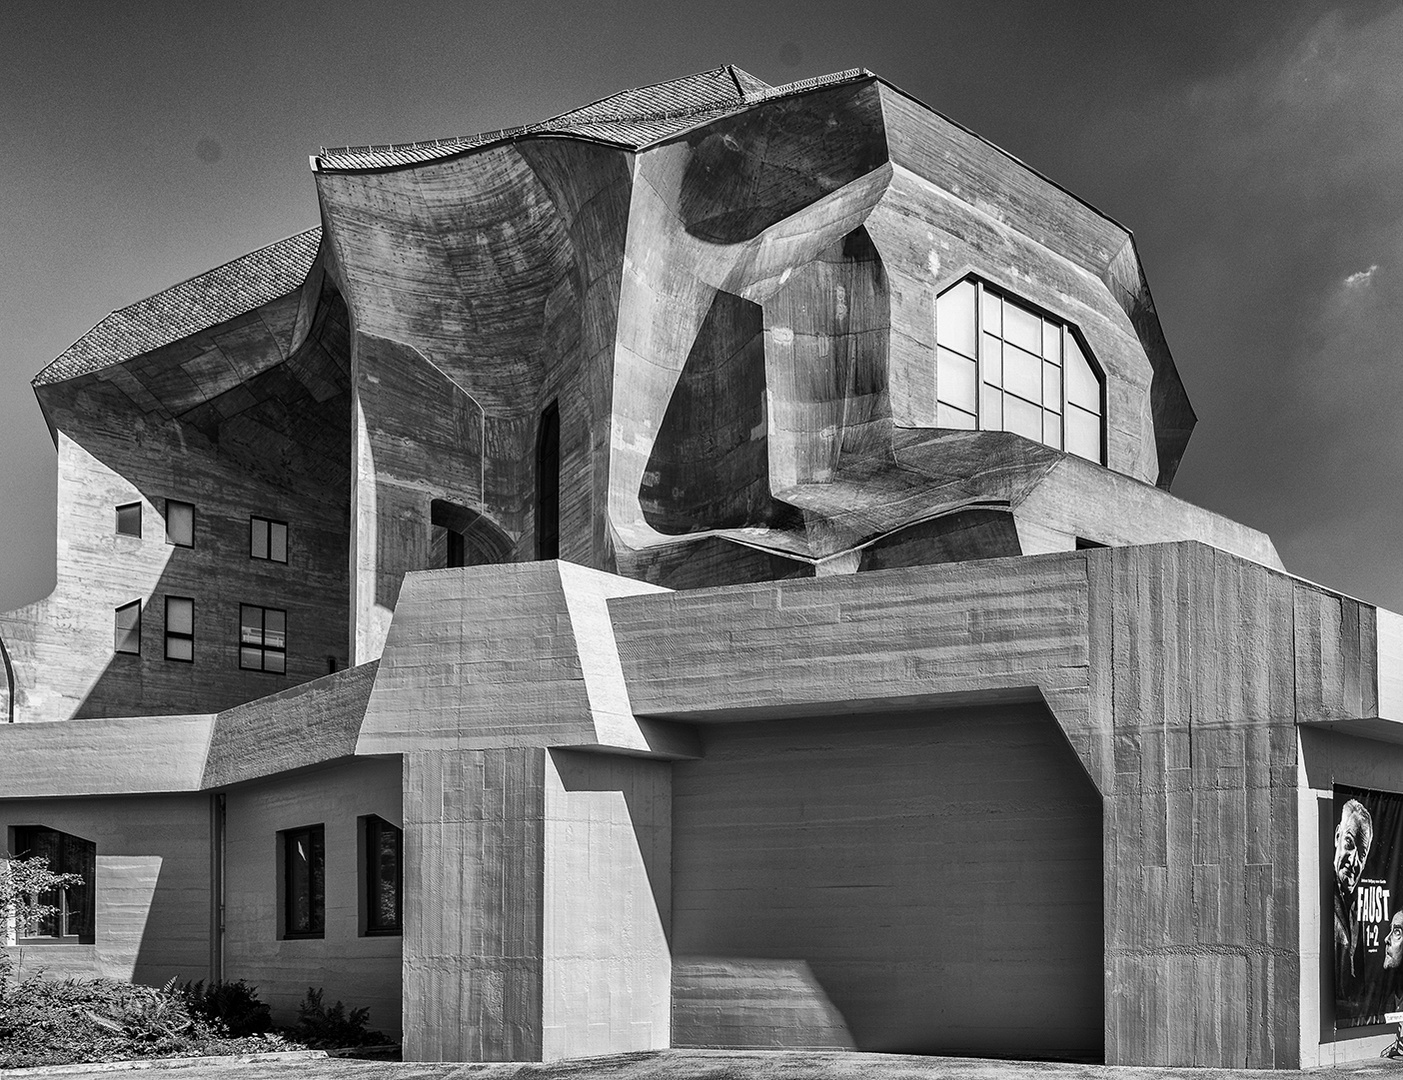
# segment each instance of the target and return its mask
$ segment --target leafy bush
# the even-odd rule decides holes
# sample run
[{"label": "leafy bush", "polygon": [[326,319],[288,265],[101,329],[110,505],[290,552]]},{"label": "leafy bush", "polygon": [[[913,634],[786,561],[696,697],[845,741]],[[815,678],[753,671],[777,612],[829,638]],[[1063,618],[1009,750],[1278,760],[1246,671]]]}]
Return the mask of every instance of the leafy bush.
[{"label": "leafy bush", "polygon": [[257,998],[257,989],[243,980],[228,982],[212,982],[207,988],[202,981],[183,984],[182,993],[192,1015],[227,1037],[241,1037],[269,1032],[272,1028],[269,1006]]},{"label": "leafy bush", "polygon": [[[60,889],[75,887],[82,884],[82,878],[75,874],[58,874],[51,871],[47,857],[16,858],[0,849],[0,926],[7,925],[11,919],[21,928],[33,928],[58,910],[51,901]],[[12,964],[8,954],[0,950],[0,994],[12,971]]]},{"label": "leafy bush", "polygon": [[329,1007],[323,1005],[323,990],[309,987],[306,997],[299,1006],[297,1023],[293,1031],[297,1039],[315,1048],[341,1048],[383,1044],[386,1040],[382,1033],[368,1030],[369,1008],[358,1008],[347,1012],[343,1003],[339,1000]]},{"label": "leafy bush", "polygon": [[[155,1057],[237,1053],[298,1048],[279,1036],[231,1039],[196,1006],[192,1008],[186,991],[172,982],[159,989],[110,979],[76,980],[50,980],[34,976],[0,990],[0,1067],[19,1067]],[[259,1005],[250,987],[231,993]]]}]

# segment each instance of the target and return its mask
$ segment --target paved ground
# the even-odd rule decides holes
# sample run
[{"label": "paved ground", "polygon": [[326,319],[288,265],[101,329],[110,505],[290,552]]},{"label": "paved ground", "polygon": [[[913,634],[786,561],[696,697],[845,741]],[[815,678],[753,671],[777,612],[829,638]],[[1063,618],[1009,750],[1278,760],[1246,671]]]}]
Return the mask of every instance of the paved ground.
[{"label": "paved ground", "polygon": [[[152,1063],[138,1073],[153,1080],[1265,1080],[1403,1080],[1403,1060],[1375,1059],[1346,1066],[1302,1072],[1143,1068],[869,1054],[784,1051],[661,1051],[541,1064],[499,1064],[406,1063],[299,1057],[280,1060],[219,1060]],[[51,1075],[56,1080],[120,1080],[128,1071],[112,1065],[5,1071],[4,1077]]]}]

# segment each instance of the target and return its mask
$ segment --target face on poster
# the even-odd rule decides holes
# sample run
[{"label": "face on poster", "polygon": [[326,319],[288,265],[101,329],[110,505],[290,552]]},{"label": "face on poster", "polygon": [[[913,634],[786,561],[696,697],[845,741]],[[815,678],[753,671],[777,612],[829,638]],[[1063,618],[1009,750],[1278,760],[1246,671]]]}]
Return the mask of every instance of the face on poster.
[{"label": "face on poster", "polygon": [[1391,1014],[1403,1012],[1403,910],[1396,910],[1403,895],[1403,795],[1337,785],[1334,789],[1334,826],[1329,860],[1333,902],[1336,1027],[1352,1027],[1391,1021]]}]

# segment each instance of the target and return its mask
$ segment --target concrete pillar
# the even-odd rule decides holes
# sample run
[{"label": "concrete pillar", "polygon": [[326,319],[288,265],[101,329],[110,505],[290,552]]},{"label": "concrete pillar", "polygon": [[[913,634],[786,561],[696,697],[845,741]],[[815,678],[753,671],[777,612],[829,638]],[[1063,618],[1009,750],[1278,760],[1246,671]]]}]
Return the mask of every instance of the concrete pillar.
[{"label": "concrete pillar", "polygon": [[405,1060],[537,1060],[668,1047],[670,1035],[671,766],[643,758],[528,747],[479,750],[414,752],[404,755],[405,917],[403,948]]},{"label": "concrete pillar", "polygon": [[543,970],[543,1059],[667,1048],[670,1044],[671,984],[671,764],[642,758],[552,749],[546,761]]}]

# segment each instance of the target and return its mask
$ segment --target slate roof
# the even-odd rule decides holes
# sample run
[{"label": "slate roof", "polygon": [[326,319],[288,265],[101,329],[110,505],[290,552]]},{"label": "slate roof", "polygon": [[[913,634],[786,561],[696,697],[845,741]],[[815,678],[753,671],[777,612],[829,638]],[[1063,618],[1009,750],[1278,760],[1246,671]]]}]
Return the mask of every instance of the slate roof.
[{"label": "slate roof", "polygon": [[129,306],[110,313],[33,378],[34,386],[61,382],[117,364],[243,314],[295,290],[304,282],[319,249],[321,230],[319,226],[275,242]]},{"label": "slate roof", "polygon": [[[462,137],[406,144],[324,149],[312,166],[323,171],[358,171],[410,165],[452,156],[487,144],[538,135],[574,136],[637,150],[717,117],[735,113],[760,102],[799,94],[815,88],[872,77],[865,69],[856,68],[773,87],[732,64],[660,84],[627,90],[534,124]],[[316,227],[269,245],[106,316],[33,378],[34,386],[61,382],[122,362],[241,315],[297,288],[304,280],[318,252],[322,230]]]},{"label": "slate roof", "polygon": [[489,144],[528,136],[563,135],[605,142],[637,150],[717,117],[737,112],[759,102],[790,96],[823,86],[872,77],[865,69],[852,69],[773,87],[732,64],[671,81],[616,93],[594,103],[533,124],[461,137],[404,144],[323,149],[312,161],[317,171],[356,171],[400,167],[448,157]]}]

